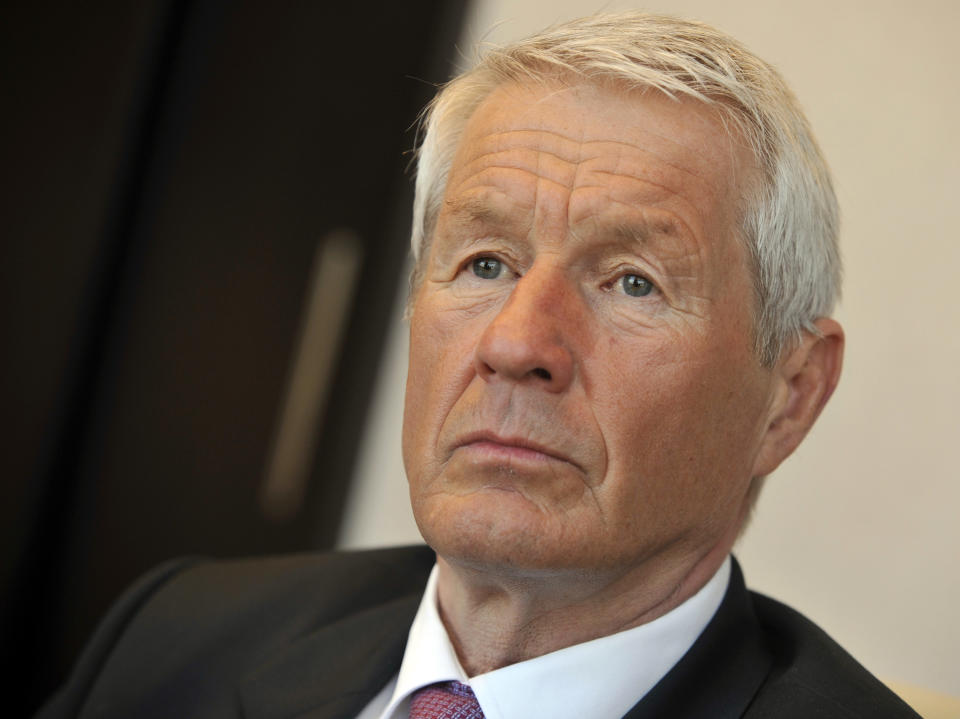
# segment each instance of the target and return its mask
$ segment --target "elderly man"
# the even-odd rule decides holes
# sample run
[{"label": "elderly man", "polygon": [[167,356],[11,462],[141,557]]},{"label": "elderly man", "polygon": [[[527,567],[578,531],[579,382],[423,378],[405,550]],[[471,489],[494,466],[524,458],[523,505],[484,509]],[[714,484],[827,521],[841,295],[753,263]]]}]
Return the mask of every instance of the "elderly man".
[{"label": "elderly man", "polygon": [[402,445],[414,512],[429,547],[249,562],[176,564],[160,569],[131,591],[109,615],[69,683],[44,716],[449,717],[903,717],[915,715],[809,621],[782,605],[747,591],[731,552],[764,480],[799,444],[837,385],[844,333],[829,316],[838,292],[837,213],[827,169],[795,100],[777,73],[730,38],[704,25],[629,13],[574,21],[500,51],[446,86],[429,109],[419,161],[413,247],[417,259],[409,309],[411,349]]}]

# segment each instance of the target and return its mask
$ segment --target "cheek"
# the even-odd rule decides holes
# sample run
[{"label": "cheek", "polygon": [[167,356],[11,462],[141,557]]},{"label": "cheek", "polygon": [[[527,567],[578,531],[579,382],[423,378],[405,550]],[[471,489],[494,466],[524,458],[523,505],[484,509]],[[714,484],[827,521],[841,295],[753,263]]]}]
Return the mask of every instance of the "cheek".
[{"label": "cheek", "polygon": [[417,462],[424,458],[423,446],[429,442],[430,407],[436,405],[431,400],[431,395],[435,390],[429,379],[437,375],[435,366],[439,361],[439,356],[435,353],[426,352],[425,347],[433,346],[422,323],[411,318],[410,337],[410,349],[408,359],[408,372],[406,384],[402,441],[404,457],[408,475],[414,476]]},{"label": "cheek", "polygon": [[598,421],[605,428],[604,438],[610,457],[611,469],[619,474],[639,494],[645,495],[665,482],[673,483],[679,479],[688,460],[684,456],[698,427],[692,426],[689,417],[697,414],[698,394],[695,390],[697,383],[686,373],[670,371],[669,367],[642,364],[642,371],[625,367],[610,377],[614,382],[607,394],[611,398],[600,405]]},{"label": "cheek", "polygon": [[431,310],[421,302],[414,307],[410,328],[410,346],[403,428],[403,453],[408,475],[413,480],[425,465],[434,462],[437,440],[444,420],[473,375],[472,366],[473,349],[470,345],[470,334],[464,325]]},{"label": "cheek", "polygon": [[661,506],[680,513],[697,498],[725,490],[719,478],[742,475],[751,462],[752,437],[762,405],[755,383],[742,379],[748,371],[723,353],[690,343],[671,342],[660,347],[648,346],[627,352],[624,343],[605,358],[607,368],[594,390],[597,412],[611,464],[608,489],[617,501],[629,505]]}]

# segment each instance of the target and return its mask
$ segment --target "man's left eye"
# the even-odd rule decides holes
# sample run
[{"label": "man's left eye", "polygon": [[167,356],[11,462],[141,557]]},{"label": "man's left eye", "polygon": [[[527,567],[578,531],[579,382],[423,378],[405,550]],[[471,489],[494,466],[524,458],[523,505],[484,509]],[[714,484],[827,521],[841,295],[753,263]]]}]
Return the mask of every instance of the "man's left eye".
[{"label": "man's left eye", "polygon": [[649,295],[654,289],[654,285],[647,279],[641,275],[631,274],[627,274],[622,277],[621,284],[624,291],[628,296],[641,297]]},{"label": "man's left eye", "polygon": [[501,274],[503,270],[503,265],[501,261],[495,258],[487,257],[478,257],[472,261],[472,271],[478,277],[484,279],[497,279]]}]

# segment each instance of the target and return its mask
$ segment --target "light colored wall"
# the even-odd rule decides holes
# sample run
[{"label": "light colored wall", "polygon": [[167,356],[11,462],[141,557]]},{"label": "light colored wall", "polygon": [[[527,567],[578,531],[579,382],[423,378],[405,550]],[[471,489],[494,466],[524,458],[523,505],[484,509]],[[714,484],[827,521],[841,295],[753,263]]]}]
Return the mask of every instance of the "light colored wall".
[{"label": "light colored wall", "polygon": [[[876,674],[960,696],[960,474],[955,456],[960,439],[960,244],[960,147],[959,4],[953,1],[747,0],[660,0],[646,8],[706,20],[732,33],[779,67],[802,100],[834,171],[844,215],[843,246],[847,269],[844,301],[838,315],[849,333],[846,364],[840,388],[807,442],[769,481],[754,523],[737,551],[752,587],[782,599],[812,617]],[[398,309],[396,328],[379,382],[377,399],[342,537],[343,546],[371,546],[416,540],[418,536],[409,513],[399,440],[407,340]],[[464,49],[489,28],[489,40],[513,39],[553,22],[592,12],[600,2],[562,0],[540,3],[516,0],[477,0]],[[609,2],[610,10],[629,6],[625,3]]]}]

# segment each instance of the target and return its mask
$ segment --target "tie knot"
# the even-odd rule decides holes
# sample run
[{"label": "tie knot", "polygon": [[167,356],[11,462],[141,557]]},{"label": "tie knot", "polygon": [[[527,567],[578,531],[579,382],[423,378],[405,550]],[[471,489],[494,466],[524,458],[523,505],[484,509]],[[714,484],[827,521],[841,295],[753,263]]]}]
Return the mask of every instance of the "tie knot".
[{"label": "tie knot", "polygon": [[484,715],[470,687],[457,681],[451,681],[430,685],[415,692],[411,697],[410,712],[410,719],[483,719]]}]

